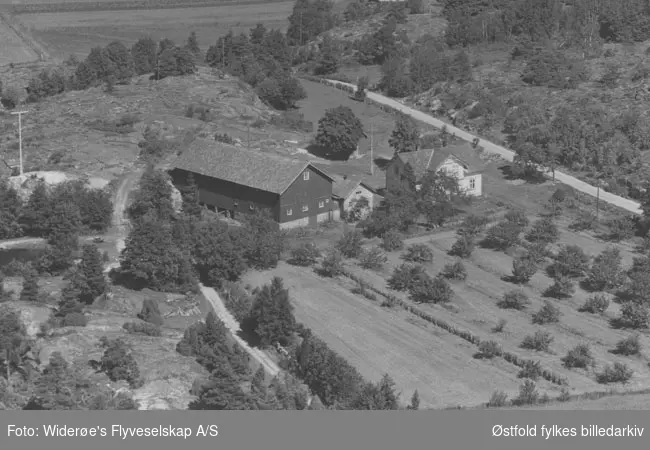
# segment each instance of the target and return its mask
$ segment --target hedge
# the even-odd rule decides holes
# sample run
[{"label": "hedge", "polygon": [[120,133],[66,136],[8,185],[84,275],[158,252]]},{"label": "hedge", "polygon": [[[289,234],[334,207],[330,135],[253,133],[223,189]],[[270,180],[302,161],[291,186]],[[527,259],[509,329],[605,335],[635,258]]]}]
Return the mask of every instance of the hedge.
[{"label": "hedge", "polygon": [[[394,295],[377,288],[344,268],[342,274],[358,283],[363,283],[367,288],[388,299],[389,304],[398,305],[409,312],[434,325],[477,346],[481,344],[481,339],[477,336],[466,330],[460,329],[398,298]],[[501,351],[498,355],[510,363],[522,369],[528,362],[535,362],[532,360],[528,360],[506,351]],[[543,378],[552,383],[562,386],[568,385],[568,381],[566,378],[556,374],[549,370],[545,369],[540,373]]]}]

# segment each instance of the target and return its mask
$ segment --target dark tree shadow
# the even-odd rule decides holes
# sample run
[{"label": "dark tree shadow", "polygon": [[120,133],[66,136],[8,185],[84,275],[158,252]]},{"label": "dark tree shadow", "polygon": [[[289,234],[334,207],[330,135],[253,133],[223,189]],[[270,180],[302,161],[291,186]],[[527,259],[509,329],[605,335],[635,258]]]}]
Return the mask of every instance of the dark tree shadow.
[{"label": "dark tree shadow", "polygon": [[511,181],[520,179],[524,181],[529,184],[543,184],[546,180],[545,176],[542,173],[538,172],[523,174],[513,168],[513,164],[508,164],[498,167],[505,179]]},{"label": "dark tree shadow", "polygon": [[627,324],[621,318],[618,317],[614,318],[610,318],[609,323],[612,328],[620,330],[620,329],[624,329],[628,328]]},{"label": "dark tree shadow", "polygon": [[374,163],[380,170],[385,171],[392,160],[387,158],[382,157],[378,157],[373,160]]},{"label": "dark tree shadow", "polygon": [[325,148],[313,143],[306,147],[307,151],[314,156],[324,159],[335,161],[345,161],[349,160],[350,155],[338,154],[333,154],[332,152]]},{"label": "dark tree shadow", "polygon": [[108,276],[111,281],[113,285],[119,285],[131,290],[140,291],[146,287],[147,287],[144,280],[140,280],[134,279],[129,274],[123,273],[119,268],[115,268],[110,270]]}]

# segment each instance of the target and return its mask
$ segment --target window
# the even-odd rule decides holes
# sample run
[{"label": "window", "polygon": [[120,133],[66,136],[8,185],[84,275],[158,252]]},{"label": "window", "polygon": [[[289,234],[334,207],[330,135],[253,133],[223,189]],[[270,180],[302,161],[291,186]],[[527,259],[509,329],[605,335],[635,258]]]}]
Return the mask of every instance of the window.
[{"label": "window", "polygon": [[310,175],[309,171],[305,171],[303,174],[303,180],[309,180],[309,175]]},{"label": "window", "polygon": [[286,215],[289,216],[293,215],[292,214],[292,209],[290,208],[289,207],[286,211]]},{"label": "window", "polygon": [[319,208],[323,208],[325,203],[324,201],[319,201],[318,206]]},{"label": "window", "polygon": [[302,208],[302,212],[307,212],[309,209],[308,205],[303,205]]},{"label": "window", "polygon": [[469,182],[469,189],[472,190],[476,189],[476,182],[475,178],[471,178]]},{"label": "window", "polygon": [[362,194],[362,190],[358,190],[354,193],[357,195],[358,195]]}]

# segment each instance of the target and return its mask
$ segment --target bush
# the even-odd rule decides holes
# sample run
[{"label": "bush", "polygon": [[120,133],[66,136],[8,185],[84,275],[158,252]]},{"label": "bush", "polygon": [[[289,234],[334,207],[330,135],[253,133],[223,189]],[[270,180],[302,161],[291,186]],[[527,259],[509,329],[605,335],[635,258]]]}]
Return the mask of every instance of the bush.
[{"label": "bush", "polygon": [[550,346],[554,340],[553,336],[549,332],[545,331],[538,331],[533,335],[529,335],[524,338],[521,345],[522,348],[532,350],[538,351],[549,352]]},{"label": "bush", "polygon": [[313,265],[316,261],[321,255],[320,251],[315,244],[311,243],[306,243],[291,250],[291,258],[288,262],[293,265],[296,265],[306,267]]},{"label": "bush", "polygon": [[630,239],[634,237],[636,229],[636,225],[635,221],[633,217],[628,216],[626,217],[619,217],[608,221],[607,225],[610,232],[609,239],[613,241],[618,242],[625,240]]},{"label": "bush", "polygon": [[479,349],[478,357],[486,359],[491,359],[498,356],[502,355],[502,349],[500,345],[495,341],[482,341],[479,345],[478,349]]},{"label": "bush", "polygon": [[539,394],[533,381],[526,379],[520,386],[519,393],[518,397],[512,401],[518,405],[533,405],[537,403],[539,399]]},{"label": "bush", "polygon": [[532,226],[530,230],[526,235],[526,239],[531,242],[537,242],[549,244],[556,242],[559,238],[559,231],[556,224],[549,218],[545,217],[536,221]]},{"label": "bush", "polygon": [[394,251],[399,250],[403,248],[403,242],[401,234],[394,230],[389,230],[383,234],[382,239],[382,247],[387,251]]},{"label": "bush", "polygon": [[471,214],[465,218],[458,230],[458,235],[472,239],[484,231],[488,223],[488,217]]},{"label": "bush", "polygon": [[387,261],[387,257],[379,247],[374,247],[369,250],[364,250],[359,258],[359,262],[361,267],[365,269],[376,270],[380,270]]},{"label": "bush", "polygon": [[562,246],[558,253],[556,260],[552,267],[552,271],[555,276],[560,275],[570,277],[582,277],[589,267],[589,258],[579,246],[575,245],[570,245],[566,246]]},{"label": "bush", "polygon": [[148,322],[128,322],[123,324],[123,329],[132,334],[143,334],[149,336],[157,337],[161,336],[161,331],[160,327]]},{"label": "bush", "polygon": [[500,319],[498,323],[492,329],[493,332],[497,333],[501,333],[504,329],[507,323],[507,320],[503,319]]},{"label": "bush", "polygon": [[613,247],[609,247],[602,252],[595,258],[587,275],[587,282],[592,290],[600,291],[618,288],[624,281],[624,274],[621,268],[622,257],[618,248]]},{"label": "bush", "polygon": [[423,273],[414,280],[409,289],[410,298],[415,302],[422,303],[446,303],[452,300],[453,295],[453,291],[446,280],[441,277],[432,278]]},{"label": "bush", "polygon": [[252,307],[254,299],[240,284],[226,280],[222,284],[221,291],[221,295],[226,307],[234,317],[237,322],[241,324],[245,319],[249,317]]},{"label": "bush", "polygon": [[389,288],[398,291],[405,291],[410,289],[416,279],[427,274],[422,266],[406,263],[404,263],[394,269],[392,276],[387,281]]},{"label": "bush", "polygon": [[641,344],[639,335],[637,334],[628,337],[618,342],[614,351],[613,352],[620,355],[627,356],[638,355],[641,351]]},{"label": "bush", "polygon": [[621,383],[625,384],[632,378],[633,374],[633,370],[629,368],[625,363],[616,362],[612,365],[607,365],[601,373],[597,374],[597,379],[598,383],[604,384],[615,383]]},{"label": "bush", "polygon": [[552,285],[546,290],[545,295],[555,298],[559,299],[571,297],[575,293],[575,288],[574,284],[571,279],[565,276],[559,276],[554,279],[554,284]]},{"label": "bush", "polygon": [[610,302],[605,294],[595,294],[587,299],[585,303],[580,309],[580,311],[587,312],[594,314],[599,314],[605,312],[609,306]]},{"label": "bush", "polygon": [[517,209],[509,209],[504,216],[504,220],[508,222],[508,223],[512,223],[519,226],[523,228],[527,227],[529,225],[529,221],[525,214],[525,211]]},{"label": "bush", "polygon": [[577,218],[570,224],[569,229],[573,231],[580,231],[593,230],[596,218],[592,212],[588,211],[580,211]]},{"label": "bush", "polygon": [[467,271],[464,265],[460,260],[454,263],[446,264],[443,269],[442,274],[445,278],[450,279],[461,281],[466,280],[467,276]]},{"label": "bush", "polygon": [[503,221],[491,227],[487,230],[487,234],[485,238],[481,243],[484,247],[502,250],[504,250],[513,246],[520,242],[520,235],[524,228],[517,224]]},{"label": "bush", "polygon": [[361,254],[363,250],[362,243],[362,236],[360,232],[354,231],[346,231],[336,244],[336,247],[341,254],[343,256],[347,258],[357,258]]},{"label": "bush", "polygon": [[413,244],[406,249],[406,253],[402,255],[402,259],[409,262],[416,262],[420,263],[431,262],[433,259],[433,251],[430,247],[425,244]]},{"label": "bush", "polygon": [[534,275],[537,272],[538,268],[533,258],[526,256],[527,257],[518,258],[513,261],[512,278],[513,282],[520,284],[527,283]]},{"label": "bush", "polygon": [[449,254],[453,256],[457,256],[463,258],[469,258],[471,255],[475,247],[475,244],[473,238],[466,236],[459,236],[450,249]]},{"label": "bush", "polygon": [[562,314],[559,309],[550,302],[549,301],[545,301],[543,306],[541,307],[539,311],[532,315],[532,323],[542,325],[550,323],[555,323],[559,322],[560,317]]},{"label": "bush", "polygon": [[559,51],[546,50],[532,54],[526,63],[526,67],[522,74],[522,80],[526,83],[537,86],[546,86],[551,88],[568,89],[573,89],[577,87],[580,82],[584,81],[587,77],[587,71],[583,62],[578,60],[572,60],[567,58]]},{"label": "bush", "polygon": [[143,303],[142,310],[137,316],[140,319],[144,321],[152,324],[156,326],[161,326],[164,322],[159,309],[158,302],[153,299],[145,299]]},{"label": "bush", "polygon": [[343,258],[340,252],[336,249],[332,249],[325,257],[321,263],[321,267],[319,271],[321,275],[329,277],[335,277],[341,274],[343,270]]},{"label": "bush", "polygon": [[523,310],[531,303],[527,296],[523,291],[517,290],[512,290],[504,293],[502,300],[497,303],[500,308],[507,309]]},{"label": "bush", "polygon": [[567,352],[566,356],[562,358],[562,362],[565,368],[569,369],[576,368],[587,368],[594,365],[595,361],[590,348],[587,344],[580,344],[575,347]]},{"label": "bush", "polygon": [[506,406],[508,402],[508,397],[506,393],[502,391],[496,390],[498,391],[494,391],[491,397],[486,406],[489,408],[496,408]]},{"label": "bush", "polygon": [[538,380],[542,373],[541,363],[538,361],[527,360],[524,365],[521,369],[518,374],[518,378],[527,378],[534,381]]},{"label": "bush", "polygon": [[625,302],[621,307],[621,314],[618,320],[619,326],[634,329],[646,329],[650,327],[650,312],[647,306],[633,302]]}]

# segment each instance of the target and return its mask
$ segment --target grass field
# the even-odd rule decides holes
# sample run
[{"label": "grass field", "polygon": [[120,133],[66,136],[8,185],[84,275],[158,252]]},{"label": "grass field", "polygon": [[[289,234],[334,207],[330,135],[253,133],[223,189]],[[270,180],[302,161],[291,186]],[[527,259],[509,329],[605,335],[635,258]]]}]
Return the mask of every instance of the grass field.
[{"label": "grass field", "polygon": [[245,277],[245,282],[255,286],[269,282],[274,275],[282,277],[291,294],[297,320],[309,327],[334,350],[349,361],[369,380],[378,381],[384,373],[390,374],[395,381],[406,402],[416,388],[419,392],[423,407],[441,407],[453,405],[475,405],[478,399],[488,398],[494,388],[507,389],[517,384],[517,369],[504,361],[486,362],[471,358],[476,351],[473,346],[448,333],[436,329],[402,311],[393,311],[382,308],[376,303],[349,292],[349,286],[317,276],[311,269],[299,268],[280,263],[277,269],[265,272],[250,272]]},{"label": "grass field", "polygon": [[84,58],[93,46],[105,45],[114,40],[118,40],[130,44],[141,37],[151,36],[155,39],[168,38],[180,44],[186,41],[190,31],[196,31],[200,46],[204,51],[222,35],[231,30],[235,33],[246,32],[258,22],[263,22],[269,28],[285,28],[294,1],[243,5],[228,5],[211,7],[141,10],[92,11],[53,13],[25,14],[19,15],[20,19],[31,31],[38,40],[46,44],[52,53],[61,56],[73,54]]},{"label": "grass field", "polygon": [[0,17],[0,40],[2,44],[0,47],[0,66],[12,63],[17,64],[32,61],[38,59],[38,55],[30,48],[25,43],[7,23]]}]

